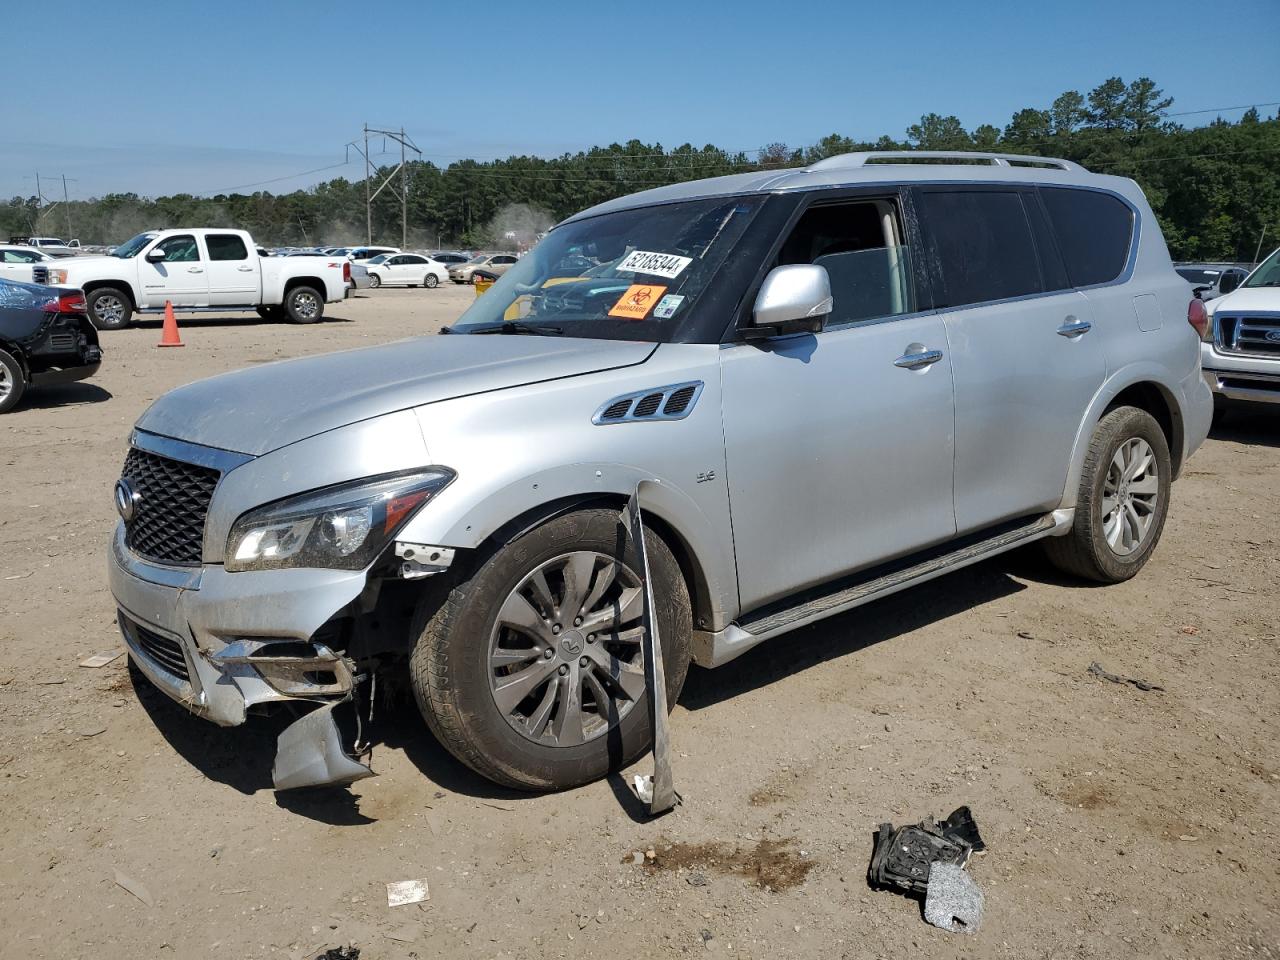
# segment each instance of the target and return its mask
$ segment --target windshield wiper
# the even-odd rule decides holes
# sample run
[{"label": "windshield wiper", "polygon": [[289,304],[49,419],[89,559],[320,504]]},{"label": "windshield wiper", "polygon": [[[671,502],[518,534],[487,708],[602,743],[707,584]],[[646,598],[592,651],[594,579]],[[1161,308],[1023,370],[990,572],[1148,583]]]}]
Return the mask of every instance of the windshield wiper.
[{"label": "windshield wiper", "polygon": [[516,320],[507,320],[500,324],[469,330],[473,334],[502,334],[559,335],[563,334],[563,328],[558,326],[541,324],[531,324]]}]

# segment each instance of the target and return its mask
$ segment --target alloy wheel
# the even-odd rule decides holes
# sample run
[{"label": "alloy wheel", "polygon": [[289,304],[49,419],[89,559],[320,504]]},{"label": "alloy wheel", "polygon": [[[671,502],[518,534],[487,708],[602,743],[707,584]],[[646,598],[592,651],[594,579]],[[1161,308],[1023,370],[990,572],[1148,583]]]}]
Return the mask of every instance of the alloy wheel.
[{"label": "alloy wheel", "polygon": [[525,738],[546,746],[568,747],[595,739],[620,722],[643,699],[646,687],[641,646],[643,599],[641,580],[631,569],[611,556],[591,551],[573,551],[548,560],[526,575],[507,597],[497,615],[491,635],[488,654],[488,670],[493,700],[509,724]]},{"label": "alloy wheel", "polygon": [[1112,551],[1119,556],[1127,556],[1139,550],[1147,540],[1157,516],[1160,486],[1155,454],[1149,443],[1140,437],[1133,437],[1121,443],[1112,457],[1103,486],[1102,511],[1104,536]]},{"label": "alloy wheel", "polygon": [[124,304],[120,299],[114,296],[105,295],[98,298],[95,302],[94,311],[99,321],[108,324],[116,324],[123,322],[124,312]]},{"label": "alloy wheel", "polygon": [[314,319],[318,313],[318,302],[316,296],[308,292],[304,292],[295,295],[294,302],[294,308],[296,313],[303,319]]},{"label": "alloy wheel", "polygon": [[8,398],[14,389],[14,382],[6,365],[0,362],[0,403]]}]

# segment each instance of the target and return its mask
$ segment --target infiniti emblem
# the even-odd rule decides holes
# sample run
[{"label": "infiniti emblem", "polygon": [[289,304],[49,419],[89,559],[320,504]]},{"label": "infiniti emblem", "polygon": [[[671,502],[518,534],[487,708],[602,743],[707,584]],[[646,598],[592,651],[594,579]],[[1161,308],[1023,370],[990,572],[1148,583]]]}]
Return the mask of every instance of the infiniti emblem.
[{"label": "infiniti emblem", "polygon": [[1280,342],[1280,329],[1274,329],[1267,332],[1265,336],[1265,339],[1271,342]]},{"label": "infiniti emblem", "polygon": [[576,631],[570,631],[561,638],[560,644],[562,652],[565,656],[572,657],[581,654],[584,644],[582,636]]},{"label": "infiniti emblem", "polygon": [[123,520],[128,523],[134,518],[137,505],[141,498],[140,494],[135,491],[126,479],[117,480],[114,490],[114,498],[117,511]]}]

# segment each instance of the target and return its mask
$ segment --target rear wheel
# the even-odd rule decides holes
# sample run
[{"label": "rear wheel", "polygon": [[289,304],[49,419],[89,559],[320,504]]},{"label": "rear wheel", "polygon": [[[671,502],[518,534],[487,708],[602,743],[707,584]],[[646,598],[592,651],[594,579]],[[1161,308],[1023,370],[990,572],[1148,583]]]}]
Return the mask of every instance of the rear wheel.
[{"label": "rear wheel", "polygon": [[422,286],[426,288],[434,288],[438,286],[439,280],[435,274],[429,274],[424,278]]},{"label": "rear wheel", "polygon": [[307,286],[297,286],[288,291],[285,298],[284,308],[289,320],[295,323],[305,324],[314,323],[322,317],[324,304],[321,295],[314,289]]},{"label": "rear wheel", "polygon": [[132,304],[127,294],[120,289],[109,287],[101,287],[87,295],[87,306],[89,315],[96,328],[100,330],[113,330],[127,328],[130,324],[133,311]]},{"label": "rear wheel", "polygon": [[[462,762],[495,782],[520,789],[562,789],[592,781],[638,757],[651,742],[641,644],[643,599],[639,556],[614,510],[594,509],[562,516],[497,549],[465,579],[454,585],[445,601],[423,602],[415,618],[410,672],[419,705],[435,737]],[[690,659],[691,614],[688,590],[676,560],[661,538],[647,531],[646,544],[656,598],[668,699],[673,705],[682,687]]]},{"label": "rear wheel", "polygon": [[27,381],[23,368],[14,355],[4,350],[0,350],[0,414],[6,413],[15,407],[20,401],[26,389]]},{"label": "rear wheel", "polygon": [[1160,538],[1168,510],[1171,475],[1171,461],[1166,439],[1157,421],[1147,412],[1133,407],[1119,407],[1107,413],[1097,425],[1086,456],[1081,478],[1073,527],[1067,535],[1044,540],[1047,556],[1058,568],[1076,576],[1106,583],[1118,583],[1135,575],[1143,567]]}]

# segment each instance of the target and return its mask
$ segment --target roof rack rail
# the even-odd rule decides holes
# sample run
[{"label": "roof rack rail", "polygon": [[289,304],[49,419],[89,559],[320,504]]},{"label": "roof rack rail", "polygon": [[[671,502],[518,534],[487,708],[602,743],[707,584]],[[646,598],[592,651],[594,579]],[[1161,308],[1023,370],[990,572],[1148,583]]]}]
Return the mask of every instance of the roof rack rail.
[{"label": "roof rack rail", "polygon": [[1023,166],[1038,167],[1045,166],[1073,172],[1088,172],[1084,167],[1066,159],[1014,154],[984,152],[907,150],[909,151],[874,151],[847,153],[830,157],[808,166],[808,170],[818,170],[857,167],[876,165],[883,161],[898,162],[910,162],[920,160],[950,160],[983,161],[995,166]]}]

